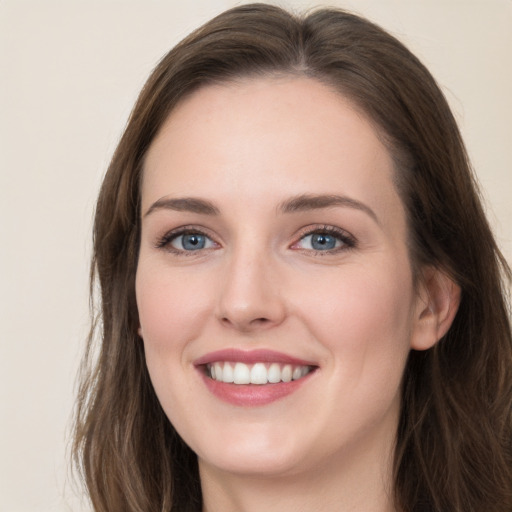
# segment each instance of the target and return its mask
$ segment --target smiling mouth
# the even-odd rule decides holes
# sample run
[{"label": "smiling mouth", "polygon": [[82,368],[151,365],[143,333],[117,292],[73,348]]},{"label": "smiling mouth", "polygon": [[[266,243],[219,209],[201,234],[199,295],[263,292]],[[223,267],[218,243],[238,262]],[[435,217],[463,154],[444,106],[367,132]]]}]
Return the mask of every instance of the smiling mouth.
[{"label": "smiling mouth", "polygon": [[207,377],[218,382],[240,385],[245,385],[250,384],[259,385],[285,383],[302,379],[316,369],[314,366],[306,365],[261,362],[257,362],[253,364],[246,364],[241,362],[220,361],[213,363],[209,363],[205,365],[205,373]]}]

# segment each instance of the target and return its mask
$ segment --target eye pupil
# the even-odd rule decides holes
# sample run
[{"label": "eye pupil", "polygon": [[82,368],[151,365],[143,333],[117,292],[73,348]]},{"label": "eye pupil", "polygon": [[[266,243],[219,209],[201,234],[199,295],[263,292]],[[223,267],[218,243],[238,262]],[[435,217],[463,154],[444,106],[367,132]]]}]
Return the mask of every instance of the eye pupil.
[{"label": "eye pupil", "polygon": [[205,236],[198,234],[186,234],[188,235],[183,235],[182,240],[182,245],[185,250],[196,250],[204,248],[205,244]]},{"label": "eye pupil", "polygon": [[313,249],[318,250],[327,250],[335,248],[336,244],[336,238],[330,235],[322,234],[317,233],[312,235],[311,242]]}]

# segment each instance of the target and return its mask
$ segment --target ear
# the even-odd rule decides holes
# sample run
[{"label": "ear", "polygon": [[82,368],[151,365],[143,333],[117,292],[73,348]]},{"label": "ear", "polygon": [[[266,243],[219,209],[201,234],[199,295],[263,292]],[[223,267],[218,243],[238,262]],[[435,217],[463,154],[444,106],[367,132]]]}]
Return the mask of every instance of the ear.
[{"label": "ear", "polygon": [[460,303],[461,289],[453,280],[440,270],[430,267],[423,272],[417,293],[413,332],[411,338],[411,348],[417,350],[426,350],[434,346],[448,331],[456,315]]},{"label": "ear", "polygon": [[142,328],[139,326],[137,330],[137,332],[138,336],[142,339],[143,338],[142,333]]}]

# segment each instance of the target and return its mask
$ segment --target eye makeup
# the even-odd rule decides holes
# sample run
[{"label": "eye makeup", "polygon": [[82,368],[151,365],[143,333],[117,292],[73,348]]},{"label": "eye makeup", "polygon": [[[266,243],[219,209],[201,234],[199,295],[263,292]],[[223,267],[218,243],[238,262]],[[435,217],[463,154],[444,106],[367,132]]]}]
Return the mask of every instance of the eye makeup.
[{"label": "eye makeup", "polygon": [[[355,237],[346,231],[338,227],[330,225],[312,225],[299,230],[298,240],[292,243],[288,248],[305,254],[322,255],[332,255],[355,248],[357,244]],[[155,248],[167,251],[174,254],[188,256],[201,253],[207,251],[219,249],[221,246],[207,230],[198,226],[188,225],[171,230],[158,238],[155,244]]]}]

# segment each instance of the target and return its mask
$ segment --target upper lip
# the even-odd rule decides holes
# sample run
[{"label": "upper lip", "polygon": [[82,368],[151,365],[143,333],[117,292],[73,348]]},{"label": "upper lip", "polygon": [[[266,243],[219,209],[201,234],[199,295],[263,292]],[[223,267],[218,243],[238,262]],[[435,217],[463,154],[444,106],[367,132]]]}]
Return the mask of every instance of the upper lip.
[{"label": "upper lip", "polygon": [[310,366],[316,366],[314,362],[309,361],[276,351],[264,349],[244,350],[230,348],[207,353],[193,362],[197,366],[204,365],[220,361],[237,362],[241,362],[247,364],[254,364],[259,362],[268,363],[277,363]]}]

